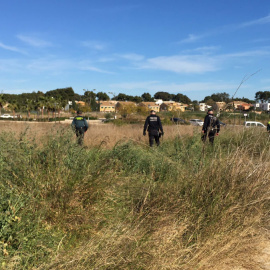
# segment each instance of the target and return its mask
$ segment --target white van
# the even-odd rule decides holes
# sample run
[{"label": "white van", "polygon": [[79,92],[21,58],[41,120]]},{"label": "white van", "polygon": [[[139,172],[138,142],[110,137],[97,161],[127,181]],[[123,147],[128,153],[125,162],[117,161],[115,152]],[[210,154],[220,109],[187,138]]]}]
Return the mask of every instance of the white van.
[{"label": "white van", "polygon": [[244,126],[247,127],[259,127],[266,128],[266,126],[260,122],[254,121],[246,121],[245,123],[244,121]]}]

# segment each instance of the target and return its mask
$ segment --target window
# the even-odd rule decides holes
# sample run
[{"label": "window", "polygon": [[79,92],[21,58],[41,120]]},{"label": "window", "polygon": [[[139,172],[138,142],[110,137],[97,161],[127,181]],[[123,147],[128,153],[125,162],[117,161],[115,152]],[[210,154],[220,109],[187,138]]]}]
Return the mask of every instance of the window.
[{"label": "window", "polygon": [[260,123],[258,123],[257,125],[258,127],[262,127],[264,126]]}]

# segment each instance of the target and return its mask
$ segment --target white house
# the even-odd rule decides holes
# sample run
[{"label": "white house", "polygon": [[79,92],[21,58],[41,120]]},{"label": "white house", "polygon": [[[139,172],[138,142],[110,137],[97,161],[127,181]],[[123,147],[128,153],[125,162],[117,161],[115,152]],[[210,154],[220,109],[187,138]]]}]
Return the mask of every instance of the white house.
[{"label": "white house", "polygon": [[201,111],[205,111],[209,108],[211,108],[211,106],[207,105],[204,103],[199,103],[199,110]]},{"label": "white house", "polygon": [[264,111],[270,111],[270,103],[268,102],[266,103],[260,103],[260,108]]}]

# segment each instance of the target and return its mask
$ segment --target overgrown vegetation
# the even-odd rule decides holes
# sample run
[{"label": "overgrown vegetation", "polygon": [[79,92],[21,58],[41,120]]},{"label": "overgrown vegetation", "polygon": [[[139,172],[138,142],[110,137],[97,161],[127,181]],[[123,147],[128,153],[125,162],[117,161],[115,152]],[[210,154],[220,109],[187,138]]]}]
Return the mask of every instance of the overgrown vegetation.
[{"label": "overgrown vegetation", "polygon": [[[163,142],[159,148],[150,148],[137,142],[119,142],[113,149],[91,148],[80,148],[69,131],[60,130],[57,135],[46,139],[43,145],[37,145],[34,140],[29,140],[26,131],[18,138],[12,134],[1,132],[0,137],[0,255],[1,269],[149,269],[153,270],[170,269],[226,269],[218,266],[229,258],[241,261],[251,260],[251,256],[247,256],[249,241],[255,242],[261,229],[266,231],[269,220],[269,178],[270,143],[265,131],[251,130],[227,131],[216,140],[214,148],[207,144],[203,149],[199,134],[192,136],[181,136]],[[243,247],[246,256],[240,257]]]}]

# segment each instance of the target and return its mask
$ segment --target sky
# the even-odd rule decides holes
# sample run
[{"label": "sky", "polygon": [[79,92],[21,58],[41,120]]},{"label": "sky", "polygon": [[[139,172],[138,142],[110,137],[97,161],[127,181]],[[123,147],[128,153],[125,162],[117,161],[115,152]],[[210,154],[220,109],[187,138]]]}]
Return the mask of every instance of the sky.
[{"label": "sky", "polygon": [[270,0],[264,0],[146,0],[11,0],[0,0],[0,93],[20,94],[40,91],[45,92],[59,88],[72,87],[75,92],[82,95],[85,90],[108,93],[110,97],[122,93],[141,96],[145,92],[153,95],[160,90],[174,94],[181,93],[188,96],[192,100],[202,100],[206,96],[216,93],[226,92],[232,97],[244,97],[253,99],[257,91],[270,91]]}]

